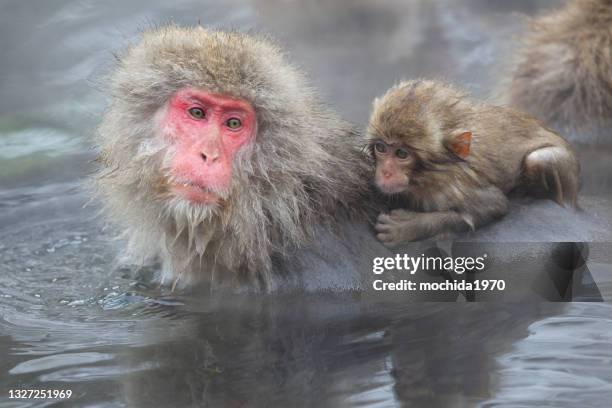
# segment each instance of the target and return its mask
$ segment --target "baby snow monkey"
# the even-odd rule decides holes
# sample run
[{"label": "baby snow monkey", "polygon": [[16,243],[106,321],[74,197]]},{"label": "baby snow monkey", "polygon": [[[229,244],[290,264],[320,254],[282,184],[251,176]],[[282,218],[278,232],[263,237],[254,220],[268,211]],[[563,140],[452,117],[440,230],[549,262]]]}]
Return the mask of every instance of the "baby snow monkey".
[{"label": "baby snow monkey", "polygon": [[574,152],[566,141],[525,114],[510,109],[489,105],[473,100],[465,93],[451,86],[433,81],[403,81],[375,100],[367,132],[369,150],[376,160],[375,183],[383,194],[400,196],[407,206],[379,216],[375,227],[378,239],[387,246],[393,246],[450,232],[459,232],[480,227],[508,213],[508,194],[514,190],[525,191],[533,196],[550,198],[559,204],[576,208],[580,174],[580,167]]}]

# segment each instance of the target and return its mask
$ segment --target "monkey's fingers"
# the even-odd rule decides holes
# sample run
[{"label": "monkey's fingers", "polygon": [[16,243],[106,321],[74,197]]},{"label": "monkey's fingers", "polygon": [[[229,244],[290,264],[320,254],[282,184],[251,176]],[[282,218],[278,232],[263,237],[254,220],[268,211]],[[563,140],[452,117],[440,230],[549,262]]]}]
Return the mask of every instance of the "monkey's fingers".
[{"label": "monkey's fingers", "polygon": [[388,248],[392,248],[397,247],[399,243],[395,240],[391,234],[385,233],[380,233],[376,235],[376,237],[382,244]]},{"label": "monkey's fingers", "polygon": [[379,215],[377,219],[378,224],[388,224],[392,222],[393,221],[391,216],[389,214],[383,213]]},{"label": "monkey's fingers", "polygon": [[375,225],[375,230],[380,233],[381,232],[387,232],[391,231],[391,225],[387,223],[383,223],[379,222]]}]

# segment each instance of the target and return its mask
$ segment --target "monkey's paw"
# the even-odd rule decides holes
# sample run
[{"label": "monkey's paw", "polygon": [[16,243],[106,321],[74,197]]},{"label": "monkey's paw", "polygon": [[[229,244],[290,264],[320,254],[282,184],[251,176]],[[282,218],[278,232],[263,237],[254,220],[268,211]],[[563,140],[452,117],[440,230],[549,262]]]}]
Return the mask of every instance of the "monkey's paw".
[{"label": "monkey's paw", "polygon": [[375,227],[377,239],[386,246],[390,248],[396,247],[404,243],[414,241],[422,238],[423,229],[421,225],[421,221],[422,213],[413,212],[404,210],[394,210],[389,214],[379,214]]}]

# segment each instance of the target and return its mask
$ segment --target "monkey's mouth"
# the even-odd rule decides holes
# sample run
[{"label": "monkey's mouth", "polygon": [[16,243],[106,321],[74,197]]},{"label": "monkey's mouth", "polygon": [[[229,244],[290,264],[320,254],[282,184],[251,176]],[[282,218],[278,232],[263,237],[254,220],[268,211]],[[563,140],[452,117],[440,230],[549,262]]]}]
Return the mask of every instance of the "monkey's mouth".
[{"label": "monkey's mouth", "polygon": [[385,194],[389,194],[389,195],[402,193],[404,191],[408,188],[408,185],[404,183],[386,183],[376,182],[377,186],[380,191]]},{"label": "monkey's mouth", "polygon": [[171,191],[175,194],[193,203],[210,205],[213,204],[217,204],[222,200],[222,196],[217,192],[206,186],[202,186],[192,182],[187,181],[171,182]]}]

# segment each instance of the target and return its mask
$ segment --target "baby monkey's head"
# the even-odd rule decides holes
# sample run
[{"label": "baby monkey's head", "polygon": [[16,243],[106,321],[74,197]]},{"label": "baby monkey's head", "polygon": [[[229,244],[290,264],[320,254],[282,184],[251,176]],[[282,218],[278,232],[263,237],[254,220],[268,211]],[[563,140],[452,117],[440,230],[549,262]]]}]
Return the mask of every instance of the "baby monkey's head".
[{"label": "baby monkey's head", "polygon": [[398,194],[422,183],[428,172],[435,171],[442,164],[466,159],[469,154],[472,135],[470,131],[460,130],[461,116],[455,110],[465,96],[453,88],[431,81],[404,81],[388,90],[382,97],[375,99],[367,131],[368,147],[376,162],[375,182],[378,188],[385,194]]}]

